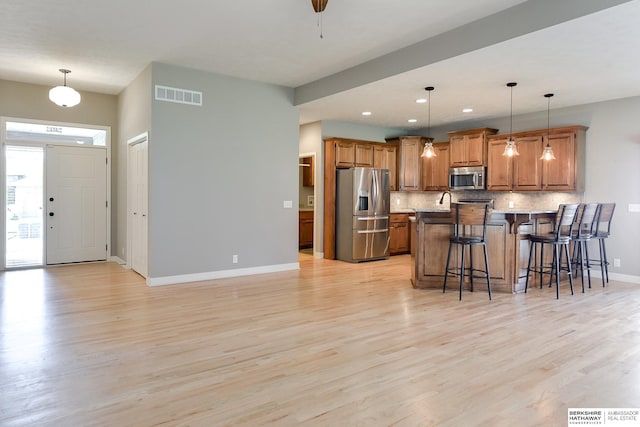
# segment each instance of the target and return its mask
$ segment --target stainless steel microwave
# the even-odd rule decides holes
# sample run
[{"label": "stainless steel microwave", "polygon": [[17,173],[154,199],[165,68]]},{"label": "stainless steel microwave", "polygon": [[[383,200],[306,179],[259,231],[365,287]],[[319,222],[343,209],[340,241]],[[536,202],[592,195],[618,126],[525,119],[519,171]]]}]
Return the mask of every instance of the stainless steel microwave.
[{"label": "stainless steel microwave", "polygon": [[485,168],[481,166],[479,167],[458,167],[449,169],[449,186],[450,190],[485,190]]}]

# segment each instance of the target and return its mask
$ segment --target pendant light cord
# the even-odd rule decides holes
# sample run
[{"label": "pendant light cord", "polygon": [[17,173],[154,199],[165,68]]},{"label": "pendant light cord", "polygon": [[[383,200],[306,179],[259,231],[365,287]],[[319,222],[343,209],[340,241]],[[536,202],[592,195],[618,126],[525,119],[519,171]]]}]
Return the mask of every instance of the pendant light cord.
[{"label": "pendant light cord", "polygon": [[[318,15],[318,21],[317,26],[319,27],[320,31],[320,39],[323,39],[323,25],[322,20],[323,10],[321,10]],[[320,9],[322,0],[317,0],[317,7],[319,11]]]}]

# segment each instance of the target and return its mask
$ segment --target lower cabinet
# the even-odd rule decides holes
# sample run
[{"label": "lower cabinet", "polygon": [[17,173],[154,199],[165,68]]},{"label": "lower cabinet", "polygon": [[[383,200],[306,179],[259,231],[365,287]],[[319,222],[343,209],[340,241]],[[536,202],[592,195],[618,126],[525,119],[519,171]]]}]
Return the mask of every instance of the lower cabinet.
[{"label": "lower cabinet", "polygon": [[301,249],[313,247],[313,239],[314,217],[314,211],[299,211],[299,248]]},{"label": "lower cabinet", "polygon": [[405,213],[392,213],[390,216],[390,254],[392,255],[408,253],[410,249],[410,239],[409,214]]}]

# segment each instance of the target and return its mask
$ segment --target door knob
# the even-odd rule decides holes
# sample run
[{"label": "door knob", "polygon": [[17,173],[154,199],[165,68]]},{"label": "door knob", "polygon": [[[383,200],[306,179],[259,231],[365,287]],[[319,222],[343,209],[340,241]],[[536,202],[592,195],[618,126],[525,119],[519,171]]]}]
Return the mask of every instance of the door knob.
[{"label": "door knob", "polygon": [[53,217],[54,216],[54,212],[49,212],[49,216]]},{"label": "door knob", "polygon": [[54,200],[53,196],[52,198],[51,196],[49,199],[50,202],[53,202]]}]

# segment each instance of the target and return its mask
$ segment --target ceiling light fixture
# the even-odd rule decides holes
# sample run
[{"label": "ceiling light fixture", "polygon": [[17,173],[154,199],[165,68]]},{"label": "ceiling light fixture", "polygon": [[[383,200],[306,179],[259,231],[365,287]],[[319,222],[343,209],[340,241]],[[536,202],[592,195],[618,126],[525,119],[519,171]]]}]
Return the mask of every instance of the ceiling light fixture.
[{"label": "ceiling light fixture", "polygon": [[372,114],[372,113],[368,111],[365,111],[361,113],[364,116],[371,116]]},{"label": "ceiling light fixture", "polygon": [[53,88],[49,91],[49,99],[53,102],[59,106],[64,107],[72,107],[80,103],[81,97],[79,93],[74,89],[66,85],[66,80],[67,74],[71,72],[70,70],[66,69],[58,69],[64,76],[64,86],[57,86]]},{"label": "ceiling light fixture", "polygon": [[517,156],[519,155],[515,142],[512,137],[512,131],[513,99],[513,88],[518,84],[515,82],[510,82],[505,85],[511,89],[510,115],[510,129],[509,138],[505,146],[505,149],[502,155],[510,157]]},{"label": "ceiling light fixture", "polygon": [[426,103],[427,101],[427,99],[423,98],[419,98],[421,99],[418,99],[414,102],[419,103]]},{"label": "ceiling light fixture", "polygon": [[422,157],[432,158],[437,156],[434,148],[432,143],[433,139],[430,136],[430,111],[431,103],[430,101],[431,91],[435,90],[433,86],[429,86],[424,89],[428,92],[428,120],[427,137],[427,141],[424,148],[423,152],[421,156]]},{"label": "ceiling light fixture", "polygon": [[318,14],[318,21],[317,26],[319,27],[320,31],[320,39],[323,39],[322,22],[322,16],[328,2],[328,0],[311,0],[312,5],[316,14]]},{"label": "ceiling light fixture", "polygon": [[417,121],[417,119],[408,119],[408,122],[411,123],[416,123]]},{"label": "ceiling light fixture", "polygon": [[469,113],[473,112],[473,109],[471,108],[465,108],[461,111],[464,113]]},{"label": "ceiling light fixture", "polygon": [[547,127],[548,128],[547,133],[547,143],[540,158],[542,160],[550,161],[556,159],[553,152],[552,148],[550,145],[550,100],[555,94],[549,93],[544,95],[548,101],[547,115],[548,120]]}]

